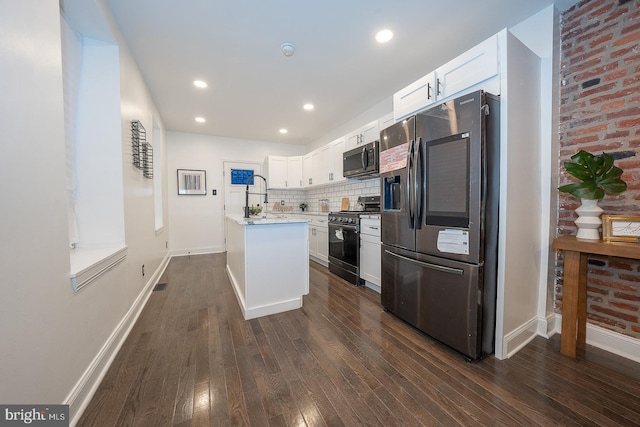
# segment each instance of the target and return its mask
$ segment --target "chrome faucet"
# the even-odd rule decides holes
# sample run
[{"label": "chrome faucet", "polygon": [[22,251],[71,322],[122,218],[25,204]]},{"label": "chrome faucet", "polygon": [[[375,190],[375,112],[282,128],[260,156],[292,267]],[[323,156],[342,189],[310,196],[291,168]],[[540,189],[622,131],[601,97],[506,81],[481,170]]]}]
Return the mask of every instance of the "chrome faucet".
[{"label": "chrome faucet", "polygon": [[[246,185],[245,203],[244,212],[244,218],[249,218],[249,194],[255,194],[264,195],[265,212],[266,214],[266,204],[268,203],[267,186],[267,182],[266,178],[261,175],[257,174],[252,174],[247,178]],[[258,177],[263,179],[265,183],[265,193],[249,193],[249,187],[252,177]]]}]

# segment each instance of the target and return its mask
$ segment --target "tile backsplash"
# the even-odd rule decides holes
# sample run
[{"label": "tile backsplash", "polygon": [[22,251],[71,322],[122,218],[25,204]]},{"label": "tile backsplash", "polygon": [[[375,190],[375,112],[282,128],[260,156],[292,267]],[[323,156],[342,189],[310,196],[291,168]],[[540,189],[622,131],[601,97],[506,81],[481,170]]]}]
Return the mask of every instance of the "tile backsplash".
[{"label": "tile backsplash", "polygon": [[341,207],[341,201],[344,196],[350,198],[350,209],[354,209],[359,196],[369,196],[380,195],[380,182],[379,177],[365,180],[349,180],[344,183],[336,185],[319,187],[306,190],[269,190],[270,210],[283,199],[286,206],[292,206],[294,211],[300,211],[299,205],[303,202],[307,204],[307,211],[312,212],[320,212],[320,199],[327,199],[329,202],[329,211],[339,211]]}]

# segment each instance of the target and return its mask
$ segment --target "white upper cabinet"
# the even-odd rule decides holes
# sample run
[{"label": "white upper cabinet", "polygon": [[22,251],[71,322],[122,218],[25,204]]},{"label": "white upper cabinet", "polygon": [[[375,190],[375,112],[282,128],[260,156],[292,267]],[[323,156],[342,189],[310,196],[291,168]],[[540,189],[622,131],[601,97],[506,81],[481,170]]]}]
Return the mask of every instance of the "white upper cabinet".
[{"label": "white upper cabinet", "polygon": [[314,179],[313,184],[321,185],[326,184],[330,182],[330,175],[332,167],[331,145],[327,143],[327,145],[320,147],[317,151],[313,161],[313,168],[314,172],[313,175]]},{"label": "white upper cabinet", "polygon": [[380,132],[379,124],[379,120],[375,120],[351,132],[346,136],[345,151],[353,149],[365,144],[378,140]]},{"label": "white upper cabinet", "polygon": [[331,168],[329,178],[330,183],[336,183],[346,181],[346,178],[343,177],[343,154],[345,150],[345,136],[336,140],[329,144],[331,149]]},{"label": "white upper cabinet", "polygon": [[303,156],[294,156],[287,158],[287,188],[303,188]]},{"label": "white upper cabinet", "polygon": [[343,137],[325,145],[314,151],[303,165],[303,171],[306,177],[304,178],[305,186],[312,186],[330,184],[344,181],[345,179],[342,175],[342,155],[344,151],[345,143],[345,138]]},{"label": "white upper cabinet", "polygon": [[436,79],[435,72],[432,72],[407,86],[394,94],[393,99],[394,116],[396,120],[407,116],[432,104],[436,101],[434,89]]},{"label": "white upper cabinet", "polygon": [[303,187],[307,187],[313,185],[313,152],[303,155]]},{"label": "white upper cabinet", "polygon": [[269,155],[265,161],[264,167],[265,175],[269,189],[278,189],[287,188],[287,164],[288,158],[283,156],[273,156]]},{"label": "white upper cabinet", "polygon": [[499,70],[498,49],[498,36],[494,35],[488,39],[397,92],[393,96],[394,117],[396,121],[424,109],[437,102],[442,101],[455,95],[462,95],[463,91],[481,89],[497,95],[500,94],[499,79],[493,79],[490,84],[483,86],[478,84],[485,82],[498,75]]},{"label": "white upper cabinet", "polygon": [[438,99],[447,98],[490,78],[498,75],[498,40],[497,35],[495,35],[459,56],[436,70],[436,90]]},{"label": "white upper cabinet", "polygon": [[279,189],[302,188],[303,184],[302,168],[303,156],[298,156],[290,157],[269,155],[264,163],[264,171],[267,181],[269,189]]}]

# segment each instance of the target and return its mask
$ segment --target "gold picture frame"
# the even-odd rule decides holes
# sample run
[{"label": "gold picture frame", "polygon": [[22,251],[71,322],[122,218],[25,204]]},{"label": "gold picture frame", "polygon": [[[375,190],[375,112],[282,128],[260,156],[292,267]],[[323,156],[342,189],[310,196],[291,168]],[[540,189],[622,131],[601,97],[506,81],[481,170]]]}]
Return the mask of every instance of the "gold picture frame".
[{"label": "gold picture frame", "polygon": [[602,215],[603,235],[603,241],[608,242],[640,242],[640,215],[616,215],[607,214]]}]

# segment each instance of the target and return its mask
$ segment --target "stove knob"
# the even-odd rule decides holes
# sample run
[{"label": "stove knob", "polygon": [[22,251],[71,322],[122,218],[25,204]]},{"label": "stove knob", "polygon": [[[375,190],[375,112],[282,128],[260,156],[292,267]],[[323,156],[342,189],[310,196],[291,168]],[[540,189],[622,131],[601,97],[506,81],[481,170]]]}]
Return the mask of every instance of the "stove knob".
[{"label": "stove knob", "polygon": [[348,218],[347,222],[349,223],[353,223],[353,218]]},{"label": "stove knob", "polygon": [[343,222],[344,220],[344,218],[340,217],[338,219],[339,222]]}]

